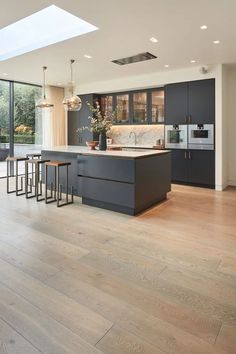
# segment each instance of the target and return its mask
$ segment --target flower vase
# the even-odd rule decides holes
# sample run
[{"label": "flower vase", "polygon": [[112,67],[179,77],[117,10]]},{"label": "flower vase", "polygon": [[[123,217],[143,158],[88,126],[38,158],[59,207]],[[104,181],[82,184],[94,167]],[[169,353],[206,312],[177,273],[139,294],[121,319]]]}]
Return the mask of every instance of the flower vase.
[{"label": "flower vase", "polygon": [[101,132],[99,135],[99,150],[105,151],[107,149],[106,134],[105,132]]}]

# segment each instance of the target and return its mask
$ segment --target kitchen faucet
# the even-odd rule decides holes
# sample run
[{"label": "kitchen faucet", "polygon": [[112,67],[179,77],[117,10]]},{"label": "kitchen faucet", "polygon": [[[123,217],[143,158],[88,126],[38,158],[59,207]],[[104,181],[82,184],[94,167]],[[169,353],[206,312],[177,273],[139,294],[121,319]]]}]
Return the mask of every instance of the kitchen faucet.
[{"label": "kitchen faucet", "polygon": [[136,145],[137,141],[137,136],[135,132],[131,131],[129,134],[129,139],[133,134],[134,136],[134,145]]}]

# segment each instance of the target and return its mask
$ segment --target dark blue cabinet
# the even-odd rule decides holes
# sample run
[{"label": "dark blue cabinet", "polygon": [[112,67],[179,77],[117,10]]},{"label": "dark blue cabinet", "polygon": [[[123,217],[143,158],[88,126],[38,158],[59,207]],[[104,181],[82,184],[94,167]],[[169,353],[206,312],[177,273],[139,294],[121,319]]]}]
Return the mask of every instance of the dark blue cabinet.
[{"label": "dark blue cabinet", "polygon": [[202,80],[190,82],[188,85],[188,108],[189,116],[188,123],[195,124],[214,124],[215,120],[215,79],[209,79],[207,80]]},{"label": "dark blue cabinet", "polygon": [[177,84],[172,84],[166,85],[164,89],[165,101],[165,124],[168,125],[181,124],[185,124],[187,123],[188,115],[188,83],[175,83]]},{"label": "dark blue cabinet", "polygon": [[215,79],[207,79],[181,83],[171,84],[165,86],[165,125],[184,124],[214,124],[215,120]]},{"label": "dark blue cabinet", "polygon": [[172,150],[171,155],[172,178],[172,182],[210,187],[214,187],[215,183],[215,151],[199,150]]}]

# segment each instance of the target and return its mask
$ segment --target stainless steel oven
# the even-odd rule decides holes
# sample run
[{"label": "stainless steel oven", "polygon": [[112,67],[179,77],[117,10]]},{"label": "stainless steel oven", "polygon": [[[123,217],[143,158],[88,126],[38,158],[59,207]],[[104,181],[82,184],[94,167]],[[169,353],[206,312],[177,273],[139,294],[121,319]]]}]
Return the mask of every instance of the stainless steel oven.
[{"label": "stainless steel oven", "polygon": [[187,137],[188,130],[187,129],[187,125],[166,125],[165,128],[165,147],[167,148],[180,149],[187,149],[187,142],[188,144]]},{"label": "stainless steel oven", "polygon": [[192,124],[188,126],[188,148],[191,149],[212,150],[214,150],[214,125],[212,124]]}]

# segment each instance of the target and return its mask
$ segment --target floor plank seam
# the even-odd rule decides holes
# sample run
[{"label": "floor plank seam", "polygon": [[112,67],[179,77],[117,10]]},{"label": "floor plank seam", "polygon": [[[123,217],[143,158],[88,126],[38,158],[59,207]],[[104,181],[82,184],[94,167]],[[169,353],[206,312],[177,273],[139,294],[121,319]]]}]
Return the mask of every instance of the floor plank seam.
[{"label": "floor plank seam", "polygon": [[216,345],[217,339],[220,333],[223,326],[223,322],[222,322],[218,332],[217,334],[214,342],[213,345],[214,347]]},{"label": "floor plank seam", "polygon": [[[24,296],[16,291],[17,290],[13,289],[6,284],[0,280],[0,283],[4,286],[11,291],[16,293],[18,296],[22,298],[32,306],[34,307],[47,316],[56,322],[61,326],[62,326],[72,333],[76,335],[91,345],[94,346],[94,343],[90,342],[87,342],[87,340],[85,339],[79,334],[70,328],[53,316],[50,315],[46,312],[40,308],[40,307],[33,303]],[[62,294],[72,300],[74,301],[76,300],[72,299],[63,293],[58,292],[56,289],[52,288],[52,289],[56,290],[59,294]],[[47,283],[46,285],[50,288],[51,288]],[[44,283],[40,281],[43,285],[45,285]],[[90,310],[87,306],[86,308]],[[111,328],[113,326],[112,324]],[[95,313],[94,310],[93,312]]]},{"label": "floor plank seam", "polygon": [[37,347],[28,339],[15,328],[9,323],[0,315],[0,319],[6,324],[14,331],[23,338],[34,348],[40,353],[45,354]]},{"label": "floor plank seam", "polygon": [[116,324],[117,323],[113,323],[111,326],[105,333],[94,345],[95,348],[99,342],[107,335]]}]

